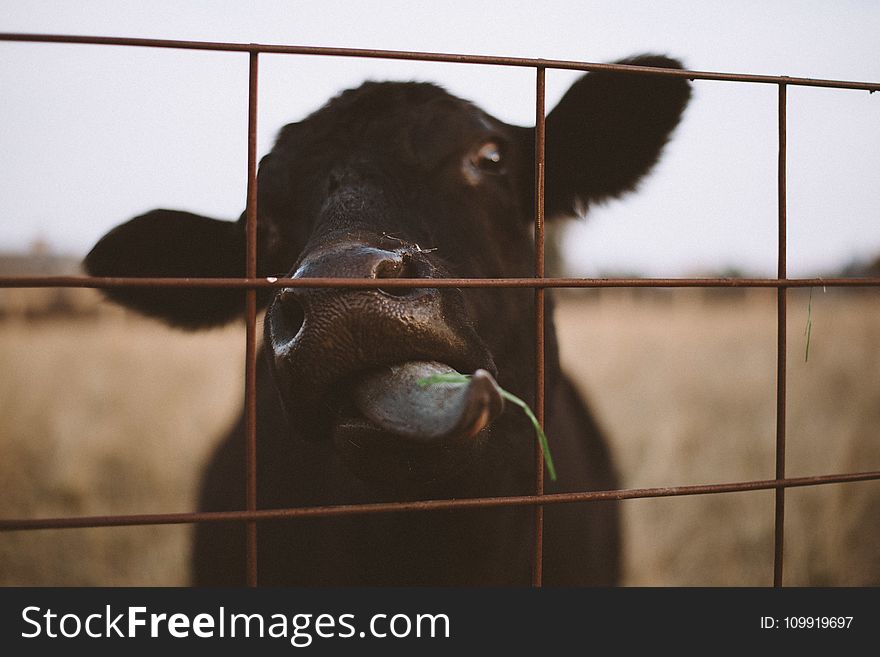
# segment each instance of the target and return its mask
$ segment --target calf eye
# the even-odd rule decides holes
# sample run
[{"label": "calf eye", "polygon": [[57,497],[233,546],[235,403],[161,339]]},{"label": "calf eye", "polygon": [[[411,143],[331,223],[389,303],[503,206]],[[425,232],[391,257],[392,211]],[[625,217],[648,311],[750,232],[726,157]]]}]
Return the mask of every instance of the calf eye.
[{"label": "calf eye", "polygon": [[495,142],[491,141],[485,143],[476,151],[472,157],[472,162],[481,172],[495,174],[499,174],[504,173],[505,167],[503,154],[501,146]]}]

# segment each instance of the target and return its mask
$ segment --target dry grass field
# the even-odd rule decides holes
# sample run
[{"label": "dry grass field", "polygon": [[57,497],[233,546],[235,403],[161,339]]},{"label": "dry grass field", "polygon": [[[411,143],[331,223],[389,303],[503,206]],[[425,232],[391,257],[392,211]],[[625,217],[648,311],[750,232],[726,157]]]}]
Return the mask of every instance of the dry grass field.
[{"label": "dry grass field", "polygon": [[[194,507],[196,476],[211,447],[237,415],[243,395],[244,331],[239,325],[199,334],[183,334],[129,314],[114,314],[76,320],[2,321],[0,330],[0,517],[32,517],[191,511]],[[591,401],[612,442],[624,487],[665,486],[773,478],[775,445],[775,291],[686,291],[647,293],[584,290],[565,294],[556,313],[564,364]],[[792,292],[789,313],[788,443],[787,474],[796,476],[880,469],[880,294],[814,291],[810,359],[803,359],[807,295]],[[767,585],[772,582],[774,494],[767,491],[624,502],[626,585]],[[186,585],[189,527],[165,526],[0,533],[0,585]],[[789,490],[786,497],[785,583],[791,585],[880,585],[880,481]]]},{"label": "dry grass field", "polygon": [[[0,324],[0,488],[2,492],[0,511],[4,517],[37,517],[193,511],[195,505],[196,475],[212,444],[234,420],[243,399],[244,330],[235,327],[198,334],[178,333],[152,322],[129,315],[109,319]],[[190,529],[185,526],[146,527],[0,533],[0,583],[7,585],[185,585]]]},{"label": "dry grass field", "polygon": [[[601,290],[598,301],[563,304],[558,315],[563,361],[591,401],[612,440],[624,487],[650,487],[773,479],[775,471],[776,290],[736,291],[664,291],[640,299],[628,293]],[[805,330],[809,297],[806,292],[790,292],[788,316],[787,440],[786,474],[793,477],[880,469],[880,295],[869,292],[846,293],[813,291],[810,354],[805,361]],[[625,501],[626,584],[634,585],[769,585],[773,579],[774,495],[772,491]],[[880,585],[880,481],[787,490],[786,494],[785,585]],[[578,292],[582,300],[593,293]]]}]

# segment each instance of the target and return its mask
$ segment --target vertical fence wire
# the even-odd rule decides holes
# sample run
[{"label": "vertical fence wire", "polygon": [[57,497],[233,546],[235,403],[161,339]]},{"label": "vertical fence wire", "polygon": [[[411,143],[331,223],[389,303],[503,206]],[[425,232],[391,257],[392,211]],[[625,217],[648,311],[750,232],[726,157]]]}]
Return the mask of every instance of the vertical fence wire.
[{"label": "vertical fence wire", "polygon": [[[544,278],[544,182],[545,110],[545,67],[536,67],[536,112],[535,147],[535,278]],[[543,429],[544,423],[544,381],[545,373],[544,334],[545,288],[536,288],[534,293],[535,303],[535,416]],[[543,531],[544,507],[538,504],[535,508],[535,538],[532,580],[533,586],[540,587],[542,583],[543,571]],[[536,468],[535,483],[536,495],[544,495],[544,456],[540,444],[536,440],[535,453]]]},{"label": "vertical fence wire", "polygon": [[[785,479],[786,396],[787,302],[787,288],[781,285],[777,290],[777,374],[776,407],[776,480]],[[778,268],[777,276],[781,280],[787,279],[787,181],[786,177],[787,87],[786,83],[780,83],[778,89]],[[775,495],[774,587],[781,587],[783,575],[784,519],[785,487],[777,487]]]},{"label": "vertical fence wire", "polygon": [[[246,374],[245,378],[246,508],[249,512],[257,509],[256,441],[256,376],[257,348],[256,321],[257,309],[256,299],[257,289],[246,290]],[[258,52],[254,51],[249,54],[248,129],[247,149],[248,155],[246,226],[246,276],[252,279],[256,277],[257,243],[257,143]],[[257,585],[257,523],[253,520],[246,522],[246,583],[253,587]]]}]

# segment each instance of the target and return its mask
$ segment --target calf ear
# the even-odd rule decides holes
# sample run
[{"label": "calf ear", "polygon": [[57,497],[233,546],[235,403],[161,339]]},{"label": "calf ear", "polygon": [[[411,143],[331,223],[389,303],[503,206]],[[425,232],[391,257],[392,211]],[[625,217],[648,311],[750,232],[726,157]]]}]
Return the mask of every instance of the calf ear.
[{"label": "calf ear", "polygon": [[[242,222],[221,221],[185,212],[159,209],[135,218],[113,229],[102,238],[85,258],[85,268],[89,275],[107,277],[240,277],[245,275],[245,236]],[[133,288],[105,288],[105,295],[122,305],[164,320],[173,325],[193,329],[220,325],[243,313],[245,296],[242,290],[181,288]]]},{"label": "calf ear", "polygon": [[[679,120],[690,97],[690,83],[683,78],[631,73],[600,72],[587,73],[576,82],[547,117],[545,150],[546,174],[545,208],[547,216],[578,213],[590,204],[630,191],[658,160],[662,149]],[[616,63],[629,65],[670,68],[683,68],[679,61],[662,56],[642,55]]]}]

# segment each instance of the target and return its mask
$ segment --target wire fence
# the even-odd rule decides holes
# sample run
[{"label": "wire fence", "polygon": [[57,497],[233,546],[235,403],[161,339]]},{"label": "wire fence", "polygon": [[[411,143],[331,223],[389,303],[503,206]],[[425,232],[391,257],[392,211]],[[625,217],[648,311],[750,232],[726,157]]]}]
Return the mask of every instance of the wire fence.
[{"label": "wire fence", "polygon": [[[245,511],[97,516],[30,519],[0,519],[0,531],[223,522],[246,523],[247,581],[250,586],[258,585],[258,523],[266,520],[516,506],[533,507],[535,532],[532,567],[532,585],[542,585],[543,541],[543,508],[550,504],[714,494],[775,489],[774,586],[782,586],[786,488],[879,480],[880,471],[854,472],[794,478],[786,478],[786,346],[787,291],[791,288],[822,286],[847,287],[880,287],[880,278],[787,278],[787,185],[786,180],[787,90],[790,85],[877,92],[880,83],[712,72],[571,61],[400,51],[62,35],[0,33],[0,41],[84,44],[246,53],[249,65],[247,143],[246,274],[244,278],[157,278],[62,276],[0,277],[0,287],[74,287],[106,289],[120,287],[193,288],[234,288],[246,290],[246,322],[245,376],[246,506]],[[260,54],[312,55],[523,67],[535,70],[535,254],[533,278],[432,279],[432,287],[534,288],[535,330],[535,416],[544,425],[544,296],[546,288],[708,288],[712,287],[775,288],[777,293],[776,436],[775,479],[701,485],[544,494],[543,455],[538,444],[535,449],[536,476],[533,495],[277,509],[257,509],[256,437],[257,290],[269,288],[309,287],[386,288],[425,286],[420,279],[363,279],[319,278],[280,279],[257,277],[257,109]],[[545,74],[547,69],[612,72],[623,75],[635,73],[700,80],[776,85],[778,89],[778,158],[777,181],[778,246],[776,278],[549,278],[544,276],[544,196]]]}]

